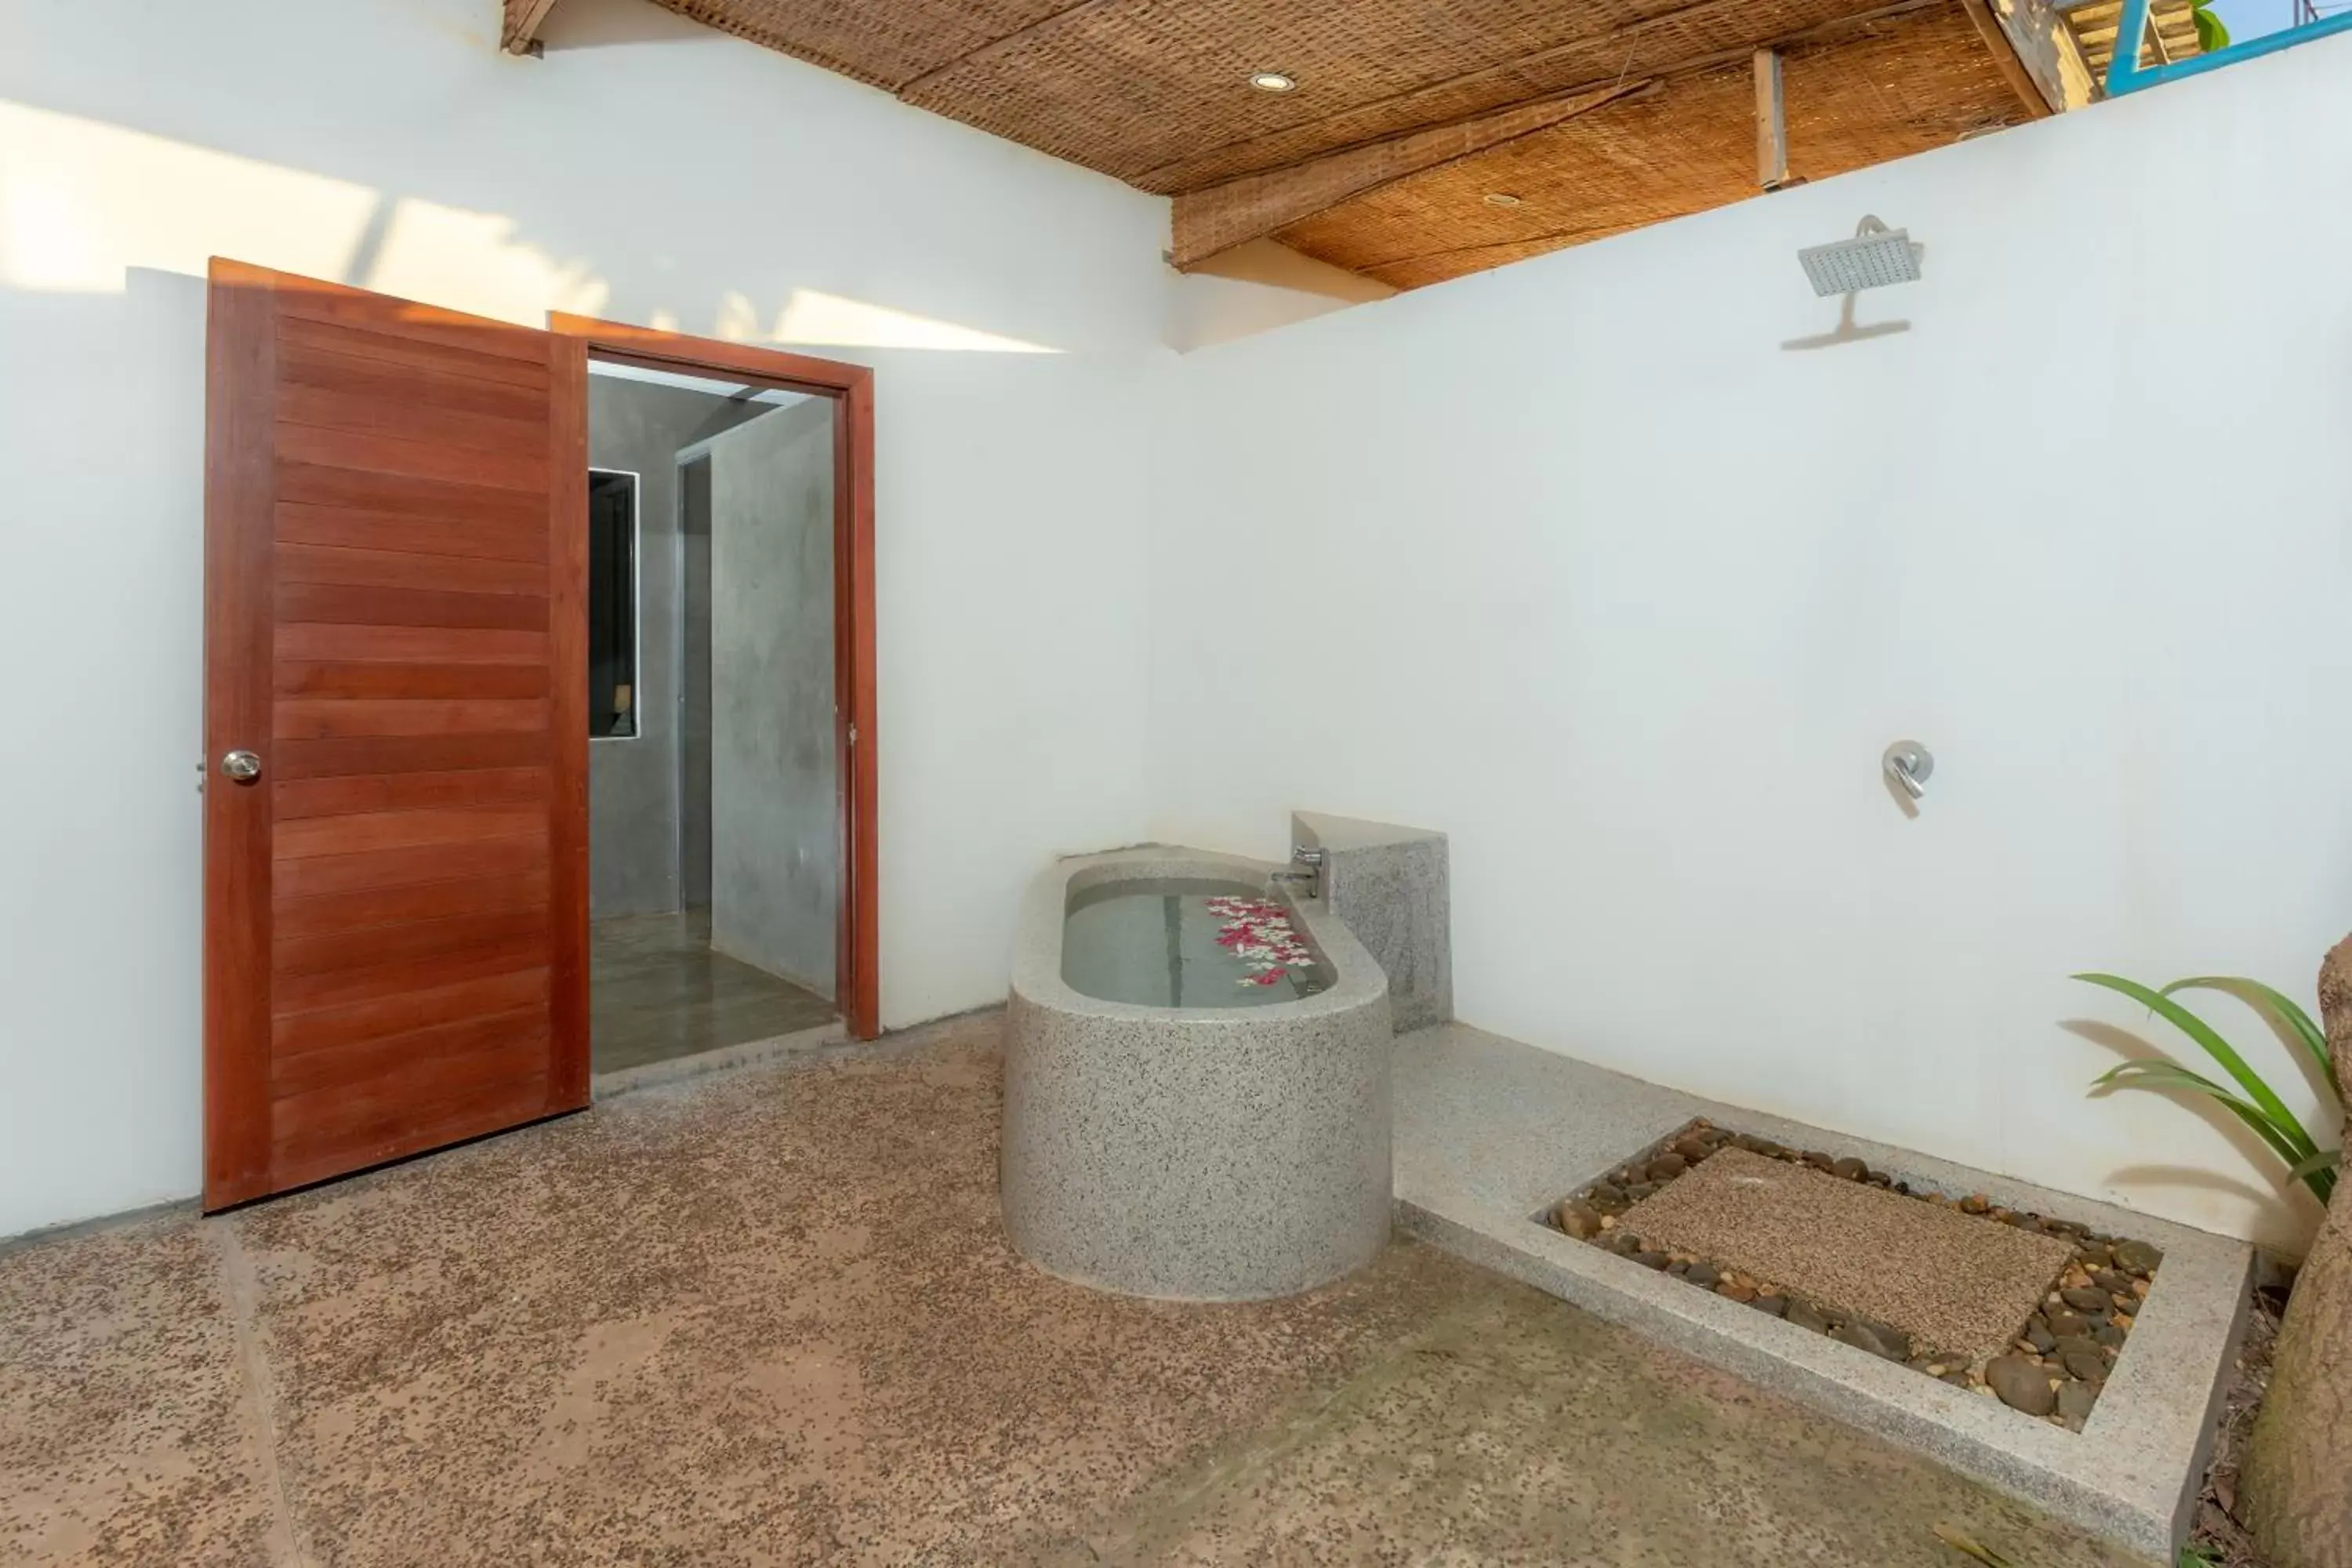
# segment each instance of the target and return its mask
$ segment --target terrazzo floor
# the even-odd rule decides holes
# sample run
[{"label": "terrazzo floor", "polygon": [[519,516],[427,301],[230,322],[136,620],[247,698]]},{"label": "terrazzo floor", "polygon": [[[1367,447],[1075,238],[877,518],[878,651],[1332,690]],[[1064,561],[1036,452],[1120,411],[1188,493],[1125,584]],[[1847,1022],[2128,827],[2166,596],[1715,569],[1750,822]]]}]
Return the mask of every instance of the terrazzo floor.
[{"label": "terrazzo floor", "polygon": [[2135,1561],[1919,1458],[1426,1247],[1400,1239],[1358,1276],[1292,1302],[1195,1309],[1101,1297],[1038,1275],[1007,1248],[994,1205],[1000,1017],[983,1014],[864,1047],[625,1095],[583,1114],[209,1221],[169,1214],[0,1250],[0,1562],[171,1564],[1481,1563],[1966,1568],[1939,1526],[2035,1568],[2090,1568]]}]

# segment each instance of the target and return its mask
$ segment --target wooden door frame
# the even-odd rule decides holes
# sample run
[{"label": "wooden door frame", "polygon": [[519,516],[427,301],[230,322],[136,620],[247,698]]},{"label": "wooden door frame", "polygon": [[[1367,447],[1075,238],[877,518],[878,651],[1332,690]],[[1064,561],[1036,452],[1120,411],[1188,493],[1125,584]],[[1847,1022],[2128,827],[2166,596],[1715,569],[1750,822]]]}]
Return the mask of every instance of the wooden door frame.
[{"label": "wooden door frame", "polygon": [[579,373],[566,379],[584,389],[586,362],[593,359],[688,375],[774,387],[829,398],[835,402],[835,618],[836,742],[840,762],[839,829],[843,868],[837,952],[836,998],[852,1037],[870,1040],[880,1034],[875,606],[874,375],[871,368],[762,347],[695,337],[561,312],[549,312],[548,330],[573,345]]}]

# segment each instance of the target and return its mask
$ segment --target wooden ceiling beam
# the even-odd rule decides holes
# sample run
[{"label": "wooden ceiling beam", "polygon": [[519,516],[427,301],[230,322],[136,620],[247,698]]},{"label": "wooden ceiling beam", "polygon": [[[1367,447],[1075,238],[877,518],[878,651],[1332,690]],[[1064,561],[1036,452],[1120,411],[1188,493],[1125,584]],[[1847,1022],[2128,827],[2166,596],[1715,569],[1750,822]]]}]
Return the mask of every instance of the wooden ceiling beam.
[{"label": "wooden ceiling beam", "polygon": [[1619,86],[1547,97],[1354,147],[1271,172],[1252,174],[1174,198],[1172,265],[1189,271],[1210,258],[1396,181],[1509,144],[1611,102],[1655,89],[1656,83],[1644,79]]},{"label": "wooden ceiling beam", "polygon": [[1962,5],[2004,80],[2032,119],[2044,119],[2058,111],[2063,105],[2053,105],[2025,64],[2017,47],[1986,0],[1962,0]]},{"label": "wooden ceiling beam", "polygon": [[2056,0],[1990,0],[1990,12],[2042,98],[2053,111],[2063,113],[2089,105],[2101,92],[2082,43]]},{"label": "wooden ceiling beam", "polygon": [[[1366,103],[1354,105],[1301,124],[1209,148],[1132,176],[1129,182],[1147,191],[1173,195],[1205,188],[1202,171],[1243,161],[1245,174],[1269,172],[1298,161],[1295,147],[1319,129],[1422,100],[1511,78],[1554,60],[1600,46],[1639,43],[1640,37],[1671,23],[1687,22],[1714,12],[1736,14],[1747,8],[1752,0],[1697,0],[1693,4],[1612,30]],[[1746,43],[1697,57],[1643,68],[1643,78],[1666,80],[1748,59],[1757,47],[1781,48],[1832,39],[1874,23],[1951,4],[1953,0],[1890,0],[1884,4],[1786,35]],[[1549,97],[1593,91],[1627,79],[1622,70],[1608,79],[1586,80],[1547,90]],[[1410,124],[1384,133],[1381,140],[1423,127]]]},{"label": "wooden ceiling beam", "polygon": [[1756,97],[1756,127],[1759,184],[1766,192],[1777,191],[1790,182],[1790,173],[1785,108],[1782,59],[1777,49],[1756,50],[1753,60]]},{"label": "wooden ceiling beam", "polygon": [[501,47],[506,53],[520,55],[535,53],[539,31],[556,0],[502,0]]}]

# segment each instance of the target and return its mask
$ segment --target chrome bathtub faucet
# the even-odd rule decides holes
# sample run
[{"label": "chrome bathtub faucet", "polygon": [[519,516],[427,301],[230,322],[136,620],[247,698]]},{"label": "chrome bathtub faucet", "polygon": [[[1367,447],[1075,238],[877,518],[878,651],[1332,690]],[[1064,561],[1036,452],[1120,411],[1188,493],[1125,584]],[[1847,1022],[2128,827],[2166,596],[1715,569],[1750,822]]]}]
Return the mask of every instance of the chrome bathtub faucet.
[{"label": "chrome bathtub faucet", "polygon": [[1269,881],[1275,884],[1294,883],[1305,885],[1305,897],[1310,900],[1320,900],[1322,873],[1326,861],[1326,852],[1320,848],[1300,847],[1293,848],[1292,865],[1307,868],[1277,871],[1271,875]]}]

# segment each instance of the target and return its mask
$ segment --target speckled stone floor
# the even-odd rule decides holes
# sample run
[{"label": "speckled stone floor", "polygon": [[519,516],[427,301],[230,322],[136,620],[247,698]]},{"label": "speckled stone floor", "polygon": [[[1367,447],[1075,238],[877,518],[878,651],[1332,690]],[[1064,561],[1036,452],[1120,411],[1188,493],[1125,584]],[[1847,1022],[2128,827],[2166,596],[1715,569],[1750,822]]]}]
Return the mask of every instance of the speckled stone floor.
[{"label": "speckled stone floor", "polygon": [[1784,1564],[1966,1568],[1933,1531],[1955,1529],[2032,1568],[2100,1568],[2130,1561],[1944,1470],[1427,1247],[1402,1240],[1349,1281],[1289,1303],[1195,1309],[1103,1298],[1037,1275],[1007,1249],[994,1205],[998,1018],[982,1015],[869,1047],[625,1096],[587,1113],[212,1221],[168,1215],[0,1251],[0,1562],[171,1564],[1391,1563]]}]

